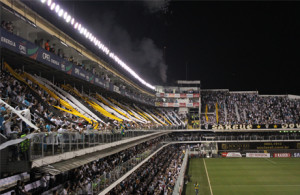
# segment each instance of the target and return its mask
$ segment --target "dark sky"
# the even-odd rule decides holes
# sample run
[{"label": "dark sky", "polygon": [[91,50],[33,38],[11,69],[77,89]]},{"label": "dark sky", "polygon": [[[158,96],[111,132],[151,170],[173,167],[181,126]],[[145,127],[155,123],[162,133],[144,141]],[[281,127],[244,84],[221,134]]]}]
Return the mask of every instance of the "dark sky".
[{"label": "dark sky", "polygon": [[[232,90],[257,90],[262,94],[300,94],[300,2],[235,2],[175,1],[80,1],[60,1],[61,5],[84,24],[94,34],[151,84],[164,84],[163,80],[166,79],[166,84],[181,79],[197,80],[201,80],[203,88],[224,88]],[[60,20],[56,17],[51,17],[52,22],[60,26]],[[43,6],[33,6],[38,11],[43,11]],[[164,47],[166,47],[164,57],[163,55]],[[71,27],[64,30],[70,31]],[[74,37],[79,35],[75,33]]]}]

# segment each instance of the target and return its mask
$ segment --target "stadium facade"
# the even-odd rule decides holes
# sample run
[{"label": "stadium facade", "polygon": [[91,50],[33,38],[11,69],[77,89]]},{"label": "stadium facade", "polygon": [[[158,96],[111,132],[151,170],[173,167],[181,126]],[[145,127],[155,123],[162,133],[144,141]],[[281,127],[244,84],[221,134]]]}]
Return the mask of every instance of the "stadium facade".
[{"label": "stadium facade", "polygon": [[[173,86],[158,86],[153,90],[114,62],[108,59],[106,55],[80,43],[45,19],[21,1],[1,0],[1,40],[0,44],[1,70],[1,133],[0,151],[1,159],[1,194],[10,194],[17,191],[16,186],[20,188],[19,179],[24,183],[24,190],[33,194],[51,194],[55,191],[76,192],[80,194],[109,194],[131,193],[135,190],[125,186],[135,181],[136,188],[142,192],[147,191],[151,194],[164,192],[178,194],[183,191],[185,170],[189,156],[218,157],[300,157],[300,97],[295,95],[259,95],[257,91],[246,91],[234,92],[224,89],[200,89],[200,81],[179,81]],[[171,181],[162,187],[150,179],[168,171]],[[52,6],[54,2],[48,0],[35,3],[43,3],[55,12],[57,5]],[[147,181],[151,189],[137,181],[137,173]],[[180,164],[181,169],[169,171],[176,163]],[[149,168],[157,175],[142,172]],[[67,14],[64,20],[72,21]],[[77,178],[80,173],[85,176]],[[157,170],[156,164],[162,169]]]}]

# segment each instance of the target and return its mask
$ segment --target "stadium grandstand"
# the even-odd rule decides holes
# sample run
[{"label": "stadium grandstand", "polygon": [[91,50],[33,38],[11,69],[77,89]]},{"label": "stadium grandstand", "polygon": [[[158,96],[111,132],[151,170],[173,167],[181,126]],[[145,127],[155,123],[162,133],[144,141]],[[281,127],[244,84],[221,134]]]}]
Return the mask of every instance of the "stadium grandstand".
[{"label": "stadium grandstand", "polygon": [[[262,95],[257,91],[231,91],[227,89],[202,89],[200,80],[179,80],[172,85],[165,86],[159,85],[153,86],[135,72],[81,24],[79,19],[68,14],[58,2],[47,0],[35,1],[56,14],[91,43],[96,49],[83,44],[47,20],[24,2],[19,0],[0,0],[1,37],[0,46],[1,69],[0,76],[0,195],[19,194],[78,194],[82,195],[103,194],[117,195],[140,194],[170,195],[185,194],[228,194],[251,194],[264,191],[268,194],[300,194],[300,95]],[[242,176],[236,171],[231,174],[231,170],[238,170]],[[251,191],[254,186],[257,190]]]}]

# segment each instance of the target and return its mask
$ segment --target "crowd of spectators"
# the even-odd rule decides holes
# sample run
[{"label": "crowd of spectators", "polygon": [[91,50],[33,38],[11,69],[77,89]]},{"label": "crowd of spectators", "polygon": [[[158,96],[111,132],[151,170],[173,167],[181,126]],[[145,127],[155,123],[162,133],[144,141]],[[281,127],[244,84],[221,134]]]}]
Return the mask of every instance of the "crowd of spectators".
[{"label": "crowd of spectators", "polygon": [[141,194],[168,195],[172,194],[175,184],[177,178],[179,174],[182,162],[183,157],[184,157],[182,148],[178,148],[180,147],[174,145],[165,147],[161,150],[139,168],[108,193],[111,195]]},{"label": "crowd of spectators", "polygon": [[241,93],[234,93],[227,91],[206,91],[201,93],[202,113],[206,113],[206,105],[207,107],[208,122],[204,114],[201,118],[201,124],[217,124],[216,117],[216,102],[218,107],[218,124],[226,125],[241,124],[281,124],[300,123],[300,99],[292,99],[287,96],[262,96],[255,92]]},{"label": "crowd of spectators", "polygon": [[13,33],[14,27],[12,22],[11,21],[7,21],[3,20],[1,22],[1,26],[2,28],[7,30],[8,32]]},{"label": "crowd of spectators", "polygon": [[[38,189],[33,189],[34,194],[41,194],[46,191],[50,194],[58,192],[58,194],[71,194],[88,195],[98,193],[120,177],[120,176],[128,171],[126,167],[122,167],[122,165],[132,159],[137,158],[141,154],[145,152],[156,148],[160,146],[160,142],[165,138],[163,136],[145,142],[109,156],[96,160],[72,170],[55,176],[51,176],[50,174],[42,174],[41,181],[41,187]],[[115,171],[117,167],[120,167],[124,170],[120,170],[117,172]],[[136,166],[135,161],[131,161],[132,166]],[[101,188],[97,187],[101,185]]]},{"label": "crowd of spectators", "polygon": [[[8,105],[14,105],[16,111],[18,111],[30,108],[34,109],[40,112],[43,111],[43,107],[35,98],[29,91],[28,88],[22,85],[18,81],[8,74],[2,72],[0,75],[0,95],[1,99],[5,101]],[[33,130],[25,123],[11,110],[9,106],[7,106],[3,103],[1,104],[0,121],[0,132],[9,138],[15,137],[19,134],[23,133],[27,130]],[[31,120],[31,115],[25,117],[29,120]]]},{"label": "crowd of spectators", "polygon": [[290,139],[290,140],[294,139],[296,140],[300,138],[300,133],[294,132],[287,133],[273,132],[263,132],[243,133],[243,134],[231,132],[223,133],[215,133],[205,134],[197,132],[194,132],[189,134],[185,133],[175,133],[169,134],[167,138],[165,138],[169,141],[194,141],[213,140],[211,139],[218,140],[277,140]]},{"label": "crowd of spectators", "polygon": [[[8,73],[6,72],[1,72],[0,89],[1,95],[1,99],[5,100],[7,103],[17,110],[30,110],[28,119],[39,128],[38,132],[43,132],[47,133],[56,132],[60,133],[69,132],[77,132],[82,133],[89,130],[92,130],[92,125],[88,123],[85,119],[75,116],[69,113],[58,110],[53,111],[52,105],[60,106],[59,102],[38,85],[26,78],[27,85],[19,81]],[[0,122],[0,132],[8,137],[6,138],[16,138],[19,133],[19,137],[26,130],[33,131],[26,123],[19,118],[3,105],[1,105]],[[106,130],[114,132],[121,129],[122,125],[125,130],[130,129],[153,129],[158,128],[158,124],[154,123],[145,123],[145,124],[133,122],[123,122],[121,123],[107,118],[106,124],[100,124],[97,130]],[[21,70],[16,70],[17,73],[21,73]],[[157,117],[163,120],[162,117]]]}]

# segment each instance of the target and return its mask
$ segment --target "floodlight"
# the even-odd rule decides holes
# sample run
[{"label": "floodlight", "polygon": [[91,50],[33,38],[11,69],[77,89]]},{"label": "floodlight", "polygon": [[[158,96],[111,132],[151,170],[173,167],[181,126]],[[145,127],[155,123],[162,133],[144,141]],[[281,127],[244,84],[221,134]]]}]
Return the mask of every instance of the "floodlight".
[{"label": "floodlight", "polygon": [[62,9],[60,9],[58,13],[59,18],[60,17],[64,14],[64,10]]},{"label": "floodlight", "polygon": [[55,3],[52,3],[50,9],[52,11],[53,11],[56,5]]},{"label": "floodlight", "polygon": [[60,6],[57,4],[55,8],[55,12],[58,13],[60,9]]},{"label": "floodlight", "polygon": [[65,43],[66,42],[61,41],[60,40],[61,44],[62,44],[67,47],[69,46]]},{"label": "floodlight", "polygon": [[80,34],[82,34],[84,32],[84,28],[81,28],[80,30]]},{"label": "floodlight", "polygon": [[65,11],[63,19],[64,18],[66,20],[68,16],[68,13],[66,12]]},{"label": "floodlight", "polygon": [[78,26],[78,22],[76,22],[74,26],[74,27],[76,30]]},{"label": "floodlight", "polygon": [[69,23],[71,19],[71,16],[69,14],[66,19],[66,22]]},{"label": "floodlight", "polygon": [[[46,2],[49,7],[51,11],[55,10],[59,17],[63,16],[64,20],[68,23],[70,22],[72,26],[76,29],[88,39],[92,42],[102,51],[106,54],[112,59],[120,66],[126,70],[128,72],[135,78],[141,82],[141,83],[150,88],[154,90],[156,88],[155,87],[151,85],[144,80],[134,71],[125,63],[120,59],[112,52],[91,33],[79,23],[75,22],[75,18],[72,17],[57,4],[51,0],[40,0],[41,3],[45,4]],[[288,131],[280,131],[281,133],[285,132],[283,133],[290,132]],[[62,44],[66,44],[63,41]],[[293,132],[293,131],[289,131],[291,132]]]}]

